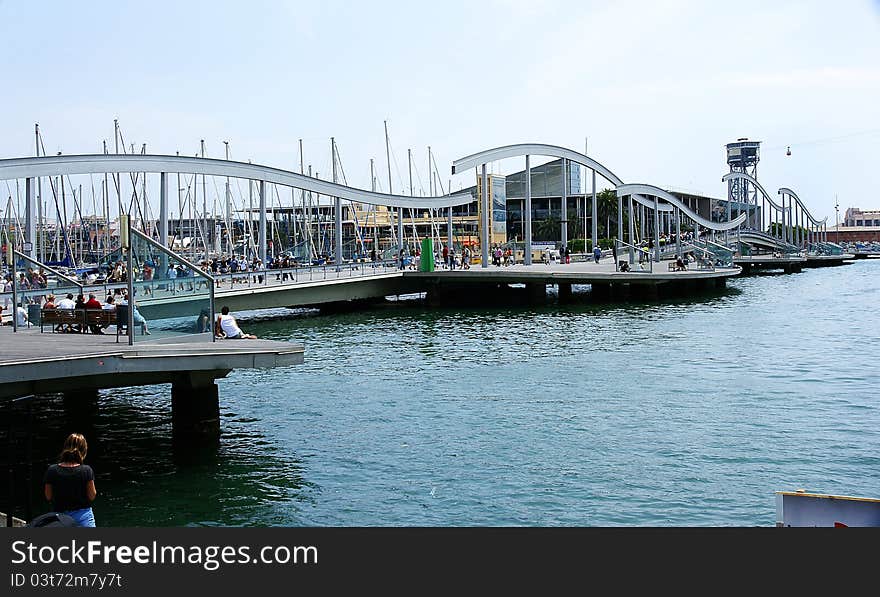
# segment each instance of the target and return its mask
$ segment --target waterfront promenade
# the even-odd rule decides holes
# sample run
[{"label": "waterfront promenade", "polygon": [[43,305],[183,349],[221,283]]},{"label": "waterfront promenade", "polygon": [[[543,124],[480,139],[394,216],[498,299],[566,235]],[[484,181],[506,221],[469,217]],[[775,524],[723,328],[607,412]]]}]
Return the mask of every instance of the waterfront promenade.
[{"label": "waterfront promenade", "polygon": [[[436,269],[429,273],[410,268],[398,269],[392,263],[357,263],[341,265],[338,269],[334,265],[220,275],[216,277],[215,307],[228,306],[234,311],[289,307],[310,307],[381,299],[387,296],[435,291],[445,286],[455,287],[465,282],[477,291],[479,286],[516,285],[529,285],[532,298],[537,301],[546,300],[546,286],[592,285],[598,293],[609,286],[632,287],[649,292],[664,287],[699,289],[723,286],[725,280],[741,273],[740,267],[723,267],[699,269],[693,264],[683,272],[670,269],[671,261],[635,263],[629,272],[617,271],[613,259],[607,256],[598,263],[587,261],[566,264],[558,263],[483,267],[475,263],[468,269]],[[154,289],[149,298],[139,301],[145,316],[160,316],[167,306],[191,300],[186,293],[163,293]],[[156,288],[164,284],[159,281],[152,285]]]}]

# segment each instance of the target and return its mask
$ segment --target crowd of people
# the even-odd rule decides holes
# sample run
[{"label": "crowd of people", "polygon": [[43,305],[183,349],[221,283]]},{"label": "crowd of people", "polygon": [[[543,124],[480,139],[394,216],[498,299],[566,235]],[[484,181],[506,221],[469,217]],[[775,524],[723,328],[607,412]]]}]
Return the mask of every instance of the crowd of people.
[{"label": "crowd of people", "polygon": [[[90,291],[89,295],[68,293],[59,298],[51,292],[42,297],[37,297],[41,302],[40,306],[41,310],[69,311],[73,313],[81,313],[84,317],[76,317],[54,326],[54,331],[61,333],[83,333],[87,331],[96,334],[105,334],[104,330],[112,324],[89,323],[84,312],[93,311],[116,311],[119,305],[131,306],[134,323],[140,330],[143,335],[151,335],[147,321],[139,311],[135,301],[129,301],[127,289],[122,288],[114,290],[106,296],[103,302],[97,298],[96,293]],[[17,306],[15,315],[17,327],[29,324],[27,312],[22,306]]]}]

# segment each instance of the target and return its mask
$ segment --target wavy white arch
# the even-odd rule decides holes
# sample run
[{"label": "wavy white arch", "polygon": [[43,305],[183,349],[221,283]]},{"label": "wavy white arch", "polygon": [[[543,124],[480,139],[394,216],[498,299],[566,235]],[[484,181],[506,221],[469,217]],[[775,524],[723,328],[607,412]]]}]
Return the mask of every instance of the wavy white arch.
[{"label": "wavy white arch", "polygon": [[[594,170],[616,186],[623,184],[622,180],[604,165],[584,154],[563,147],[545,144],[527,143],[503,146],[483,151],[455,160],[452,165],[452,175],[457,174],[487,163],[504,159],[529,155],[543,156],[566,159]],[[634,195],[633,200],[649,208],[654,209],[654,203],[638,195]],[[665,212],[672,211],[671,207],[661,204],[658,209]]]},{"label": "wavy white arch", "polygon": [[164,173],[199,174],[255,180],[305,190],[324,195],[367,204],[407,208],[445,208],[471,203],[475,200],[469,192],[437,197],[415,197],[387,194],[358,189],[285,170],[262,165],[208,158],[182,156],[126,154],[84,154],[4,159],[0,160],[0,180],[21,179],[60,175],[142,172]]},{"label": "wavy white arch", "polygon": [[746,173],[740,172],[731,172],[722,176],[722,183],[732,179],[742,179],[747,181],[754,185],[763,195],[767,202],[778,211],[782,211],[788,208],[783,208],[782,206],[775,203],[771,197],[756,179]]},{"label": "wavy white arch", "polygon": [[736,218],[727,222],[723,223],[714,222],[706,219],[690,210],[676,197],[667,191],[653,185],[638,183],[631,183],[627,184],[622,184],[617,187],[617,193],[619,197],[638,194],[654,196],[665,201],[678,208],[690,218],[702,226],[709,229],[717,231],[723,231],[730,230],[737,227],[743,223],[747,217],[747,213],[742,213]]},{"label": "wavy white arch", "polygon": [[783,187],[778,190],[779,195],[784,193],[793,197],[800,206],[802,210],[813,224],[818,225],[824,225],[828,219],[827,215],[823,220],[818,220],[812,216],[812,215],[799,198],[790,188]]}]

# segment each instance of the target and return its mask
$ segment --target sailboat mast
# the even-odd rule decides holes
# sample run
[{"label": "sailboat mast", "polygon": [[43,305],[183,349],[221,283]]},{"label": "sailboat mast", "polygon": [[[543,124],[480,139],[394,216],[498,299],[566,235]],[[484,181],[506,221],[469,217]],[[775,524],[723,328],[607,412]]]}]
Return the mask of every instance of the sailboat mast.
[{"label": "sailboat mast", "polygon": [[[388,134],[387,119],[384,123],[386,147],[386,157],[388,172],[388,183],[389,181],[388,193],[393,195],[390,158],[390,142]],[[402,250],[404,245],[403,240],[403,210],[400,206],[397,213],[397,229],[398,253]]]},{"label": "sailboat mast", "polygon": [[[374,249],[378,255],[379,249],[378,242],[377,215],[377,206],[372,204],[371,208],[373,215],[373,235]],[[370,158],[371,185],[371,189],[374,193],[376,190],[376,179],[374,167],[374,159]]]},{"label": "sailboat mast", "polygon": [[[342,247],[342,206],[340,197],[335,197],[334,205],[335,235],[334,260],[337,266],[337,271],[342,263],[343,258]],[[335,138],[331,137],[331,150],[332,172],[332,179],[334,183],[338,183],[336,153]]]},{"label": "sailboat mast", "polygon": [[[102,200],[103,204],[105,220],[103,237],[102,242],[103,247],[106,251],[105,255],[110,252],[108,244],[110,235],[109,195],[109,186],[108,175],[105,171],[104,175],[103,186],[103,196]],[[103,140],[103,153],[108,155],[107,145],[106,140]]]},{"label": "sailboat mast", "polygon": [[[230,184],[230,177],[227,175],[226,180],[225,197],[226,201],[225,210],[225,223],[227,234],[227,242],[226,253],[233,255],[234,247],[233,237],[231,225],[231,207]],[[229,140],[224,141],[225,149],[225,158],[227,162],[229,159]]]},{"label": "sailboat mast", "polygon": [[[43,233],[44,227],[42,206],[41,185],[42,177],[37,177],[37,195],[36,199],[37,217],[37,227],[35,243],[35,254],[40,262],[45,262],[45,249],[43,246]],[[40,154],[39,145],[39,125],[35,122],[35,133],[36,155],[38,158]]]},{"label": "sailboat mast", "polygon": [[249,199],[248,222],[248,233],[249,237],[248,248],[249,250],[252,245],[254,237],[253,222],[253,179],[248,180]]},{"label": "sailboat mast", "polygon": [[[207,259],[209,248],[207,242],[209,236],[208,231],[208,218],[206,196],[206,178],[204,174],[202,176],[203,200],[203,218],[204,222],[203,227],[203,240],[205,255]],[[204,139],[200,140],[201,153],[201,157],[205,158],[205,144]]]},{"label": "sailboat mast", "polygon": [[[120,173],[115,173],[113,176],[116,189],[118,204],[118,214],[121,215],[124,213],[123,204],[121,198],[121,177]],[[119,155],[119,132],[118,119],[114,119],[114,137],[115,153]]]}]

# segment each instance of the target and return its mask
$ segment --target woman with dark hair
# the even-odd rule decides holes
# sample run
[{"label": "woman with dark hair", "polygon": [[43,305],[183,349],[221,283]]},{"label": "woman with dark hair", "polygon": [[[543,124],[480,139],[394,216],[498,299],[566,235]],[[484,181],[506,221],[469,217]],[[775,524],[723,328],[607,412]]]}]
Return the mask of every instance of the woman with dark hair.
[{"label": "woman with dark hair", "polygon": [[91,504],[97,495],[94,480],[94,472],[90,466],[83,464],[88,448],[85,436],[73,432],[66,438],[58,463],[49,467],[44,478],[44,495],[51,504],[54,511],[69,515],[75,520],[78,526],[87,527],[96,527]]}]

